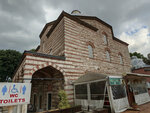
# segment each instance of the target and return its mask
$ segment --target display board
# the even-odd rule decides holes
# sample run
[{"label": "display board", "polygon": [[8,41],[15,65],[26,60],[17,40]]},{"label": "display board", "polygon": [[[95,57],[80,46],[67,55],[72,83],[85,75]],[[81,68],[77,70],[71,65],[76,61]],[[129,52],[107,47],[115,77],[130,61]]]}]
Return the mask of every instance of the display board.
[{"label": "display board", "polygon": [[0,83],[0,106],[9,106],[16,105],[25,104],[29,104],[30,100],[31,87],[31,83]]},{"label": "display board", "polygon": [[122,83],[122,79],[120,78],[113,78],[109,77],[109,85],[121,85]]}]

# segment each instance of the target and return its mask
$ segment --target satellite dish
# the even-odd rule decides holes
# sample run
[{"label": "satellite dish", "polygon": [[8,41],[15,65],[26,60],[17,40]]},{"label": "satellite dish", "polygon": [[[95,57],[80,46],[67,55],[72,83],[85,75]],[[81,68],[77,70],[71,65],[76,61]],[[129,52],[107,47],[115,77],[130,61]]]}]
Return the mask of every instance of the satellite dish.
[{"label": "satellite dish", "polygon": [[80,15],[82,13],[78,10],[74,10],[70,13],[73,15]]},{"label": "satellite dish", "polygon": [[148,59],[150,59],[150,53],[146,56],[148,56]]}]

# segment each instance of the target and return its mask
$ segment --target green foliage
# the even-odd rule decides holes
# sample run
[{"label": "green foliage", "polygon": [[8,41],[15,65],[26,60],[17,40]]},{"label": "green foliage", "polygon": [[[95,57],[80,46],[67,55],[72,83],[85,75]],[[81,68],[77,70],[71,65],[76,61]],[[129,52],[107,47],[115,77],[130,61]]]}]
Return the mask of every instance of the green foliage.
[{"label": "green foliage", "polygon": [[58,95],[60,99],[60,101],[58,105],[58,108],[61,109],[69,108],[70,106],[69,101],[68,103],[67,95],[64,90],[60,90],[58,94]]},{"label": "green foliage", "polygon": [[6,81],[6,78],[10,78],[8,77],[12,78],[14,72],[21,58],[21,55],[23,55],[19,52],[15,50],[0,50],[0,82],[2,82]]},{"label": "green foliage", "polygon": [[135,56],[137,56],[137,58],[141,58],[141,59],[145,58],[143,55],[143,54],[135,52],[134,53],[130,53],[130,57]]},{"label": "green foliage", "polygon": [[135,53],[130,53],[130,57],[134,56],[138,56],[136,57],[139,58],[143,59],[143,62],[149,65],[150,65],[150,60],[148,58],[144,57],[144,55],[140,53],[134,52]]},{"label": "green foliage", "polygon": [[28,51],[35,52],[36,52],[36,49],[32,49]]}]

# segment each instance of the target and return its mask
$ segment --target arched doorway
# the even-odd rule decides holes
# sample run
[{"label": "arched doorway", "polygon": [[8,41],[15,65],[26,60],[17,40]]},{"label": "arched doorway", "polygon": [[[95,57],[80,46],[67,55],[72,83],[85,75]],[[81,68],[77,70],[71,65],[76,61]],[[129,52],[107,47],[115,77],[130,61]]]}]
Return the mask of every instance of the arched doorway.
[{"label": "arched doorway", "polygon": [[64,80],[63,73],[58,70],[55,68],[51,66],[47,66],[34,72],[32,76],[32,82],[31,80],[32,85],[31,98],[31,102],[34,111],[42,111],[51,109],[56,108],[57,108],[59,101],[58,93],[60,89],[64,89]]}]

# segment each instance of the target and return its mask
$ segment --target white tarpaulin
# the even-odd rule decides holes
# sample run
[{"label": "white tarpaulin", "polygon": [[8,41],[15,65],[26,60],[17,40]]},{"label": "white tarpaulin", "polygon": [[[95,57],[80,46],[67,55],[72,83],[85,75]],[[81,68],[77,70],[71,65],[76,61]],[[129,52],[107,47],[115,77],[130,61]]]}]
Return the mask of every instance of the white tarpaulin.
[{"label": "white tarpaulin", "polygon": [[23,104],[29,104],[30,100],[31,86],[31,84],[29,83],[0,83],[0,106],[9,106]]}]

